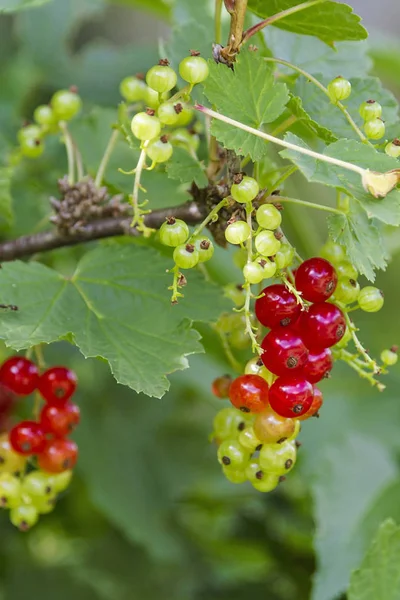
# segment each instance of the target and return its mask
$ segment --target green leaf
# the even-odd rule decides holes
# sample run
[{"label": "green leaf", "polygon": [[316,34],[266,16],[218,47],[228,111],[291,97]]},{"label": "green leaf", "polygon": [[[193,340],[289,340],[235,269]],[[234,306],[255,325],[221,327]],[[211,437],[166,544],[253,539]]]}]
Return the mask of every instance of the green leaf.
[{"label": "green leaf", "polygon": [[11,191],[11,180],[13,173],[13,169],[8,167],[2,167],[0,170],[0,228],[4,225],[11,225],[13,218],[12,204]]},{"label": "green leaf", "polygon": [[148,0],[108,0],[109,3],[114,4],[118,4],[129,7],[145,9],[152,12],[157,14],[163,17],[170,17],[171,8],[169,3],[162,0],[152,0],[149,4]]},{"label": "green leaf", "polygon": [[184,183],[191,183],[193,180],[199,188],[206,187],[208,182],[208,180],[202,165],[195,157],[191,156],[188,152],[181,148],[175,148],[172,158],[168,162],[166,166],[166,170],[170,178],[173,179],[178,180]]},{"label": "green leaf", "polygon": [[[264,124],[272,122],[282,114],[289,99],[287,88],[283,83],[275,84],[271,66],[263,61],[262,57],[251,51],[244,51],[239,55],[234,71],[221,64],[210,63],[210,74],[204,85],[204,92],[211,103],[215,105],[218,111],[230,117],[255,128],[261,128]],[[253,161],[259,161],[265,156],[268,150],[267,144],[263,140],[215,120],[212,124],[212,132],[223,145],[241,155],[250,155]]]},{"label": "green leaf", "polygon": [[21,10],[35,7],[40,6],[49,2],[51,0],[0,0],[0,13],[12,13]]},{"label": "green leaf", "polygon": [[[308,81],[304,77],[299,76],[293,92],[302,99],[303,107],[310,117],[321,126],[330,130],[336,138],[359,139],[357,134],[350,125],[343,113],[334,105],[330,103],[329,99],[319,88]],[[392,93],[382,88],[381,82],[376,77],[365,77],[351,79],[352,93],[345,103],[346,107],[356,124],[362,129],[363,121],[359,114],[358,109],[362,102],[371,98],[379,102],[383,108],[383,116],[387,130],[387,137],[395,137],[398,130],[398,105],[397,101]],[[326,87],[330,80],[321,76],[316,76]]]},{"label": "green leaf", "polygon": [[353,572],[348,593],[348,600],[400,600],[400,526],[396,525],[393,520],[387,520],[380,526],[376,536],[371,545],[359,569]]},{"label": "green leaf", "polygon": [[[297,12],[273,23],[278,28],[305,35],[315,36],[332,47],[334,41],[361,40],[367,37],[367,32],[360,23],[360,17],[353,13],[353,9],[348,5],[328,0],[313,5]],[[262,18],[270,17],[280,12],[302,4],[302,0],[249,0],[249,9]]]},{"label": "green leaf", "polygon": [[341,215],[333,214],[328,216],[328,227],[331,238],[345,247],[350,260],[359,272],[367,277],[371,282],[375,279],[374,269],[386,269],[388,256],[384,244],[383,237],[377,223],[373,219],[369,219],[357,200],[353,199],[350,204],[350,208],[349,213]]},{"label": "green leaf", "polygon": [[[323,73],[325,77],[332,79],[339,74],[347,78],[367,76],[372,66],[372,61],[367,53],[369,49],[367,42],[340,42],[335,44],[335,48],[331,48],[318,39],[283,31],[272,27],[266,27],[264,31],[265,38],[273,56],[283,59],[300,67],[311,74]],[[281,65],[277,65],[278,70],[293,75],[293,71]]]},{"label": "green leaf", "polygon": [[328,143],[332,143],[337,139],[328,128],[322,126],[318,123],[308,114],[304,108],[302,98],[298,96],[291,96],[289,102],[287,106],[294,116],[305,125],[318,137],[324,141]]},{"label": "green leaf", "polygon": [[168,288],[173,277],[165,271],[173,265],[150,248],[130,244],[116,245],[94,249],[84,256],[72,277],[66,278],[41,264],[16,262],[5,264],[0,273],[1,302],[19,305],[18,313],[0,315],[0,335],[13,349],[23,349],[42,342],[48,343],[70,336],[86,357],[102,357],[107,360],[117,381],[152,396],[161,397],[170,385],[165,375],[188,366],[187,355],[202,351],[198,333],[191,329],[191,321],[214,321],[226,305],[217,287],[204,282],[199,272],[189,276],[184,299],[176,306],[171,306]]},{"label": "green leaf", "polygon": [[[396,226],[400,224],[400,190],[394,189],[384,199],[376,199],[364,190],[361,179],[359,174],[291,150],[284,150],[280,154],[294,162],[309,181],[317,182],[343,190],[350,196],[358,200],[369,218],[375,218],[387,224]],[[366,169],[381,172],[389,171],[398,167],[397,161],[383,153],[379,153],[375,149],[356,141],[342,139],[326,147],[322,154],[354,164]],[[303,141],[292,133],[285,135],[285,140],[305,148],[309,147]]]}]

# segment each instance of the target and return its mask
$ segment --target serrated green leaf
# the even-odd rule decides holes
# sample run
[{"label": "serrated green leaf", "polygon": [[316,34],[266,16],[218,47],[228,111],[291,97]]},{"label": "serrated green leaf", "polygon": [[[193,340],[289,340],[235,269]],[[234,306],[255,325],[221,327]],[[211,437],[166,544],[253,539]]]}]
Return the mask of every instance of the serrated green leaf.
[{"label": "serrated green leaf", "polygon": [[[332,139],[343,138],[360,140],[357,133],[353,129],[341,111],[329,101],[329,99],[318,87],[307,81],[304,77],[300,76],[297,81],[293,91],[294,94],[302,99],[303,107],[310,117],[321,126],[330,130],[334,134]],[[398,129],[398,103],[392,93],[384,89],[379,79],[372,77],[351,79],[352,91],[350,96],[344,103],[352,118],[361,129],[364,122],[360,116],[358,110],[361,103],[369,99],[373,99],[379,102],[383,108],[382,118],[385,122],[388,137],[395,137]],[[320,75],[315,75],[326,87],[330,80]]]},{"label": "serrated green leaf", "polygon": [[[372,67],[372,61],[368,54],[368,42],[340,42],[335,44],[335,48],[331,48],[318,39],[288,32],[271,27],[266,27],[264,33],[268,46],[272,52],[273,56],[283,59],[300,67],[311,74],[323,73],[325,77],[332,79],[340,74],[347,78],[367,76]],[[281,65],[277,65],[278,70],[292,75],[293,71]]]},{"label": "serrated green leaf", "polygon": [[42,342],[49,343],[71,334],[85,357],[102,357],[107,360],[117,381],[152,396],[161,397],[170,385],[165,375],[188,366],[186,355],[202,351],[198,333],[191,329],[191,320],[214,320],[226,305],[217,287],[205,283],[197,272],[190,276],[184,299],[176,306],[171,306],[169,287],[172,275],[165,273],[172,263],[151,249],[125,244],[98,248],[84,256],[72,277],[68,279],[38,263],[6,263],[0,273],[1,302],[19,305],[18,313],[0,315],[0,335],[11,348],[22,349]]},{"label": "serrated green leaf", "polygon": [[[400,190],[394,189],[384,198],[376,199],[364,190],[361,179],[359,174],[337,166],[310,157],[291,150],[284,150],[280,154],[294,162],[309,181],[322,183],[339,189],[358,200],[369,218],[375,218],[387,224],[396,226],[400,224]],[[383,153],[379,153],[375,149],[353,140],[342,139],[326,147],[322,154],[354,164],[366,169],[381,172],[389,171],[398,167],[397,161]],[[292,133],[288,133],[284,138],[288,141],[305,148],[308,146],[303,141]]]},{"label": "serrated green leaf", "polygon": [[[210,74],[204,85],[204,92],[208,99],[222,113],[255,128],[261,128],[264,124],[272,122],[280,116],[284,110],[289,98],[286,86],[281,83],[275,84],[271,66],[265,63],[262,58],[255,53],[247,50],[239,55],[234,71],[221,64],[210,63]],[[266,142],[216,120],[212,124],[212,132],[225,147],[235,150],[236,154],[249,155],[255,161],[261,160],[268,150]]]},{"label": "serrated green leaf", "polygon": [[13,173],[13,169],[9,167],[0,168],[0,228],[3,224],[8,225],[12,223],[13,217],[12,205],[11,190],[11,181]]},{"label": "serrated green leaf", "polygon": [[[353,40],[362,40],[367,38],[367,32],[360,23],[360,17],[353,13],[353,9],[345,4],[329,0],[313,5],[277,21],[272,24],[281,29],[305,35],[314,36],[332,46],[335,41]],[[248,8],[260,17],[265,18],[272,16],[280,12],[302,4],[302,0],[249,0]]]},{"label": "serrated green leaf", "polygon": [[47,3],[52,0],[0,0],[0,13],[12,13],[20,10],[32,8],[40,6]]},{"label": "serrated green leaf", "polygon": [[396,525],[394,521],[389,519],[380,526],[376,536],[371,545],[362,563],[360,568],[353,572],[348,593],[348,600],[400,600],[400,526]]},{"label": "serrated green leaf", "polygon": [[166,166],[166,170],[170,178],[186,183],[191,183],[193,180],[199,188],[206,187],[208,182],[208,180],[202,165],[195,157],[191,156],[188,152],[181,148],[175,148],[172,157],[168,162]]},{"label": "serrated green leaf", "polygon": [[298,96],[291,95],[290,99],[287,106],[294,116],[295,116],[304,124],[316,135],[321,139],[327,143],[332,143],[337,139],[328,128],[322,126],[318,123],[308,114],[304,108],[302,98]]},{"label": "serrated green leaf", "polygon": [[328,227],[331,238],[345,247],[350,260],[359,272],[364,275],[371,281],[375,280],[374,269],[380,269],[384,270],[386,268],[388,255],[384,245],[383,237],[378,226],[373,220],[369,219],[357,200],[353,199],[350,204],[350,208],[349,213],[341,215],[333,214],[328,216]]}]

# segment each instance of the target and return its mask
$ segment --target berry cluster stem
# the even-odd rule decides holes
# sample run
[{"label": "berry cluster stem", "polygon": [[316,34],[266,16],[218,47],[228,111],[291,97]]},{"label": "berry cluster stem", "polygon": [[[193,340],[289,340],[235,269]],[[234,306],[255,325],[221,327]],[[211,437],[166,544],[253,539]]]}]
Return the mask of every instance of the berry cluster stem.
[{"label": "berry cluster stem", "polygon": [[172,304],[176,304],[178,303],[178,299],[183,297],[183,294],[179,292],[179,280],[181,276],[181,274],[178,265],[175,264],[174,266],[169,272],[173,273],[173,282],[172,284],[168,289],[172,291],[171,302]]},{"label": "berry cluster stem", "polygon": [[356,334],[357,329],[346,312],[344,312],[345,317],[347,326],[351,334],[353,341],[358,352],[363,358],[366,364],[369,368],[373,370],[373,373],[379,373],[379,368],[376,363],[369,355],[358,338]]},{"label": "berry cluster stem", "polygon": [[59,126],[63,134],[63,140],[66,148],[68,165],[68,183],[72,186],[75,182],[75,160],[74,143],[65,121],[60,121]]},{"label": "berry cluster stem", "polygon": [[101,186],[106,169],[113,152],[119,136],[119,129],[114,129],[111,135],[106,148],[98,169],[95,180],[95,184],[98,188]]},{"label": "berry cluster stem", "polygon": [[[246,326],[245,331],[250,337],[252,344],[252,351],[261,355],[262,351],[254,331],[251,319],[250,305],[252,297],[251,286],[247,281],[243,286],[245,290],[245,301],[243,309],[245,317]],[[251,263],[253,259],[253,241],[252,218],[253,207],[251,202],[246,204],[246,219],[250,229],[250,236],[246,242],[247,256],[247,264]]]},{"label": "berry cluster stem", "polygon": [[135,171],[133,190],[131,203],[133,207],[133,218],[131,224],[131,228],[136,227],[138,231],[142,232],[145,237],[149,236],[152,230],[145,225],[144,219],[144,215],[149,213],[151,211],[144,211],[139,203],[139,192],[141,188],[141,177],[145,167],[146,155],[146,148],[149,142],[145,141],[143,144]]},{"label": "berry cluster stem", "polygon": [[225,198],[219,202],[210,212],[207,216],[194,230],[187,243],[192,243],[193,239],[196,238],[209,223],[217,220],[219,211],[224,207],[229,204],[229,199]]},{"label": "berry cluster stem", "polygon": [[366,364],[361,362],[357,360],[357,356],[352,354],[344,349],[342,349],[336,352],[335,351],[336,358],[340,359],[347,363],[351,368],[357,372],[360,377],[366,379],[372,386],[376,386],[379,391],[383,391],[385,389],[385,385],[378,381],[374,376],[374,374],[366,370],[365,371]]},{"label": "berry cluster stem", "polygon": [[343,215],[344,213],[343,211],[335,208],[306,201],[294,198],[278,196],[277,198],[278,202],[285,202],[299,205],[320,210],[322,211],[329,212],[335,214]]}]

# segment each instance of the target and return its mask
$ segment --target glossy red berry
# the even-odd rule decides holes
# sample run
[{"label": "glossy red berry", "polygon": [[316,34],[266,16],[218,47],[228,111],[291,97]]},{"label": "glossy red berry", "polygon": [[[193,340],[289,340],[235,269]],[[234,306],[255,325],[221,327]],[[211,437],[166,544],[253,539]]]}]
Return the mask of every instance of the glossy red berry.
[{"label": "glossy red berry", "polygon": [[70,434],[79,423],[80,419],[80,411],[79,407],[71,402],[68,402],[62,405],[58,405],[46,404],[41,411],[40,424],[45,432],[52,434],[56,437],[64,437]]},{"label": "glossy red berry", "polygon": [[329,303],[319,303],[310,307],[309,311],[302,313],[299,320],[299,327],[302,338],[306,346],[311,350],[317,350],[333,346],[341,340],[346,330],[346,323],[345,318],[342,312],[336,305]]},{"label": "glossy red berry", "polygon": [[323,348],[325,349],[309,352],[308,359],[302,371],[302,375],[311,383],[314,384],[320,381],[324,378],[328,376],[333,366],[332,351],[328,348]]},{"label": "glossy red berry", "polygon": [[229,397],[229,391],[232,381],[232,377],[229,375],[225,375],[218,377],[213,381],[212,386],[212,393],[218,398],[223,399]]},{"label": "glossy red berry", "polygon": [[261,324],[272,329],[279,326],[285,327],[295,322],[299,315],[302,307],[297,302],[295,295],[290,292],[283,284],[275,284],[265,288],[262,292],[262,296],[255,301],[255,311],[257,318]]},{"label": "glossy red berry", "polygon": [[261,355],[261,359],[268,370],[277,375],[282,375],[301,370],[305,366],[309,352],[298,333],[289,328],[284,328],[280,327],[268,333],[261,345],[263,352]]},{"label": "glossy red berry", "polygon": [[297,418],[308,411],[313,401],[313,387],[303,376],[289,375],[284,375],[276,380],[271,387],[269,395],[269,400],[271,408],[280,416],[288,418]]},{"label": "glossy red berry", "polygon": [[269,384],[259,375],[246,374],[236,378],[231,384],[229,392],[230,402],[237,408],[245,412],[251,412],[255,413],[262,412],[268,405]]},{"label": "glossy red berry", "polygon": [[40,469],[49,473],[60,473],[64,471],[72,469],[76,463],[78,455],[78,448],[75,442],[71,440],[63,438],[64,439],[55,439],[47,442],[44,449],[38,456],[38,464]]},{"label": "glossy red berry", "polygon": [[297,290],[302,293],[303,298],[311,302],[322,302],[328,299],[333,293],[337,284],[337,275],[335,269],[326,259],[315,257],[305,261],[298,267],[295,278],[295,282]]},{"label": "glossy red berry", "polygon": [[37,387],[39,379],[39,372],[37,367],[33,362],[26,358],[18,356],[13,356],[3,363],[0,369],[0,382],[16,394],[21,395],[30,395]]},{"label": "glossy red berry", "polygon": [[49,369],[40,377],[38,387],[41,394],[46,401],[51,404],[62,404],[68,401],[75,391],[77,383],[77,378],[74,372],[64,367],[54,367]]},{"label": "glossy red berry", "polygon": [[318,412],[321,407],[323,403],[323,396],[321,390],[315,386],[313,386],[313,398],[312,403],[308,411],[299,417],[297,418],[300,420],[306,420],[311,417],[315,416],[319,416]]},{"label": "glossy red berry", "polygon": [[19,454],[26,455],[30,455],[40,453],[43,449],[46,443],[44,432],[40,424],[34,421],[22,421],[12,428],[9,434],[9,441],[13,450]]}]

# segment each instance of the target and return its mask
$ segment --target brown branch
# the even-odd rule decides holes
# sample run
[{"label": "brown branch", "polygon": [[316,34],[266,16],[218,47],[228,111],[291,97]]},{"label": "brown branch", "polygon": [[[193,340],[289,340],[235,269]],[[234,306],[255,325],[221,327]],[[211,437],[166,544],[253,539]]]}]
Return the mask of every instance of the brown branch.
[{"label": "brown branch", "polygon": [[[136,229],[130,227],[131,218],[120,217],[97,220],[81,227],[76,234],[62,234],[56,230],[52,230],[22,237],[0,243],[0,262],[8,261],[55,249],[105,238],[126,235],[139,235]],[[145,224],[151,228],[159,228],[168,216],[173,216],[183,219],[189,224],[195,224],[201,221],[205,215],[205,208],[194,201],[190,201],[182,205],[153,211],[145,216]]]},{"label": "brown branch", "polygon": [[248,0],[231,0],[225,1],[225,5],[231,16],[230,30],[228,39],[228,43],[226,47],[221,49],[220,53],[224,60],[228,64],[232,64],[235,59],[236,54],[239,52],[242,41],[245,18],[247,8]]}]

